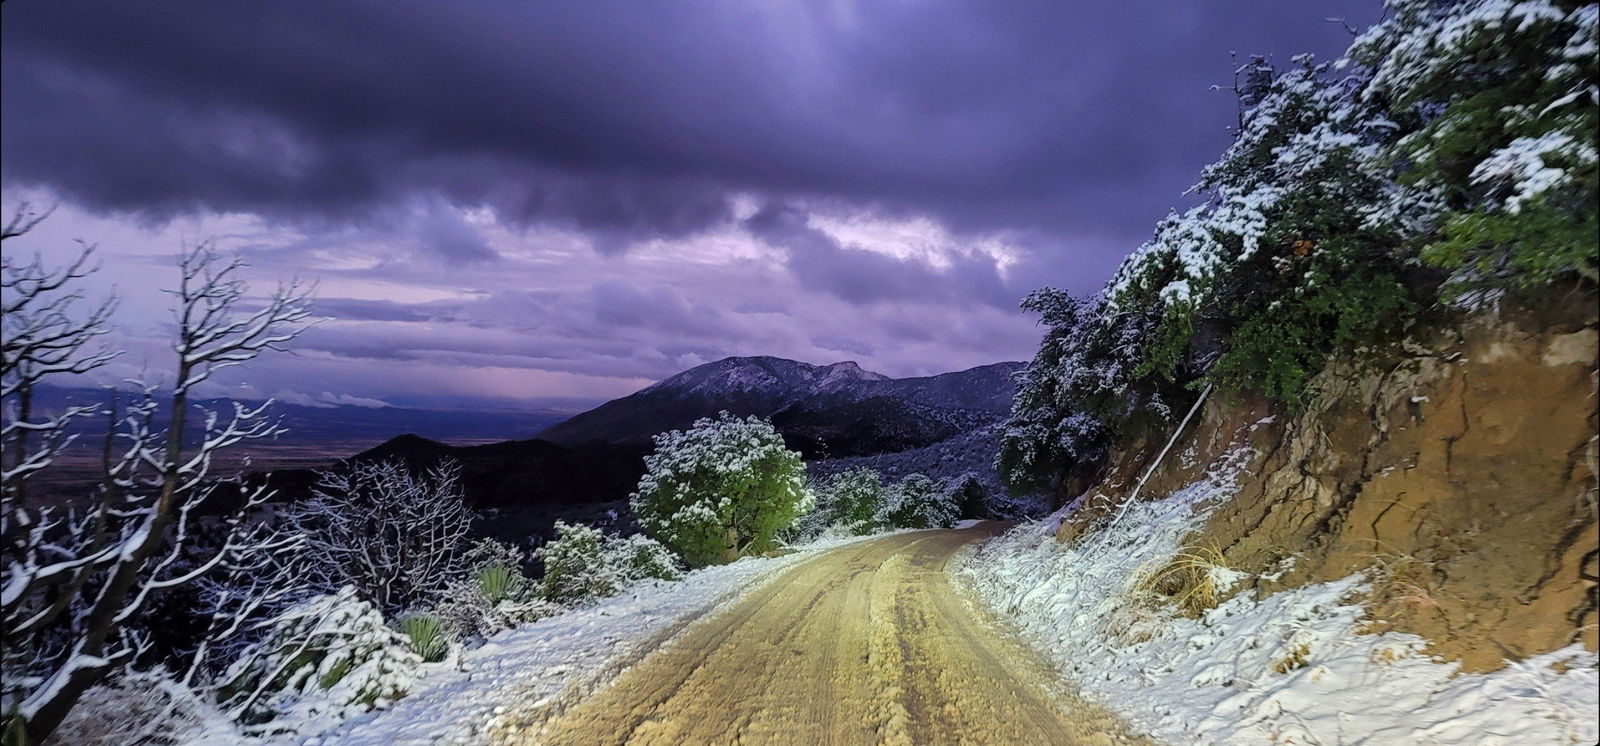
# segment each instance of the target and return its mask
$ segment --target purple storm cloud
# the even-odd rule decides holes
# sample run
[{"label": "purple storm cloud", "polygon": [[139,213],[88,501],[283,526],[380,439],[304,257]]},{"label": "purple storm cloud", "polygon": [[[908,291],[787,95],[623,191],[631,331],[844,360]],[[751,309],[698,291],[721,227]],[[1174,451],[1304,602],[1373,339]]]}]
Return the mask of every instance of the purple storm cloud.
[{"label": "purple storm cloud", "polygon": [[1264,0],[1204,3],[820,2],[175,2],[146,3],[15,0],[5,6],[1,144],[6,209],[23,201],[60,208],[16,249],[67,256],[75,238],[98,244],[106,270],[95,282],[126,297],[119,330],[133,350],[107,377],[160,366],[166,260],[184,242],[211,236],[248,257],[260,288],[293,274],[317,280],[324,324],[303,338],[296,355],[267,358],[219,385],[239,393],[362,406],[407,402],[472,406],[590,402],[626,393],[680,369],[730,355],[769,354],[820,363],[849,359],[892,376],[925,374],[1031,355],[1039,331],[1015,302],[1043,284],[1094,291],[1227,143],[1236,102],[1210,86],[1231,84],[1231,54],[1334,54],[1350,41],[1337,16],[1363,27],[1380,13],[1377,0],[1299,3]]}]

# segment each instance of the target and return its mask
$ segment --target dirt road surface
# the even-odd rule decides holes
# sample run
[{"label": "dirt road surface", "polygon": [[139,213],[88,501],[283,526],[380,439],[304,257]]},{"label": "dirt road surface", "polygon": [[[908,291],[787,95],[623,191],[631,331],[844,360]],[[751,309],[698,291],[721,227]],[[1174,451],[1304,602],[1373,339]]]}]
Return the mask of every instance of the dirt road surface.
[{"label": "dirt road surface", "polygon": [[604,689],[541,723],[499,733],[499,743],[580,744],[1126,744],[1139,743],[1114,716],[1059,689],[1039,660],[965,598],[945,569],[957,548],[998,531],[998,523],[969,528],[901,534],[841,547],[789,570],[716,615],[693,624]]}]

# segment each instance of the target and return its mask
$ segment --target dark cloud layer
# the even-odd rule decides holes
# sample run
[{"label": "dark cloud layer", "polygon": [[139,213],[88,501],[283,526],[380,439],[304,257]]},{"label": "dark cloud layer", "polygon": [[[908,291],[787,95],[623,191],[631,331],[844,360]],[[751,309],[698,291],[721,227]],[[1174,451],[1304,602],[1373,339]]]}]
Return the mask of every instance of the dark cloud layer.
[{"label": "dark cloud layer", "polygon": [[82,226],[49,226],[50,241],[103,240],[110,220],[134,219],[147,236],[118,235],[122,262],[149,262],[157,252],[141,242],[171,239],[185,220],[206,218],[229,225],[266,278],[307,272],[326,279],[321,310],[336,320],[304,339],[307,357],[271,368],[286,388],[320,392],[340,384],[359,396],[518,396],[534,387],[558,397],[609,396],[687,366],[728,354],[782,354],[823,363],[854,356],[891,374],[919,374],[1029,354],[1038,334],[1015,306],[1022,293],[1047,283],[1085,292],[1096,288],[1226,144],[1236,104],[1210,86],[1230,82],[1230,54],[1337,54],[1350,40],[1333,15],[1360,25],[1377,19],[1379,0],[1036,2],[994,0],[703,2],[676,0],[377,2],[10,0],[0,27],[0,170],[7,192],[66,202]]},{"label": "dark cloud layer", "polygon": [[[202,207],[293,216],[356,214],[423,191],[460,204],[491,204],[513,220],[559,219],[608,236],[607,247],[641,235],[687,235],[728,217],[727,191],[834,196],[938,215],[960,229],[1040,229],[1049,234],[1090,224],[1117,236],[1141,234],[1221,141],[1231,101],[1206,87],[1228,79],[1227,49],[1279,53],[1338,50],[1345,32],[1320,18],[1343,14],[1370,21],[1375,2],[1079,3],[938,2],[934,3],[424,2],[21,2],[5,7],[5,174],[16,182],[48,184],[92,206],[164,216]],[[482,248],[442,237],[441,248],[481,257]]]}]

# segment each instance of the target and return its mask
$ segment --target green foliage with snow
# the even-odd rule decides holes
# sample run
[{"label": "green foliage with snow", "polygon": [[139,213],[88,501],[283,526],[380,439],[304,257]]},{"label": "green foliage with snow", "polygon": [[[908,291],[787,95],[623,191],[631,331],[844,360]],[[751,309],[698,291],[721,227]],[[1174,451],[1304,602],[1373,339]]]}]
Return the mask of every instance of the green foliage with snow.
[{"label": "green foliage with snow", "polygon": [[228,714],[254,731],[273,732],[290,724],[310,730],[374,708],[380,708],[404,695],[415,681],[424,658],[413,650],[411,638],[389,627],[375,605],[361,599],[353,588],[346,587],[333,594],[314,597],[283,612],[268,623],[270,634],[239,657],[222,676],[221,704]]},{"label": "green foliage with snow", "polygon": [[655,436],[656,450],[646,458],[646,472],[630,499],[638,526],[684,558],[693,567],[732,560],[743,554],[772,549],[776,535],[812,508],[813,498],[806,486],[804,466],[800,454],[787,448],[772,424],[757,417],[739,418],[724,412],[717,417],[700,419],[687,431],[672,431]]},{"label": "green foliage with snow", "polygon": [[548,602],[568,606],[586,604],[612,595],[632,585],[648,579],[675,580],[682,576],[677,561],[665,547],[649,537],[638,535],[623,537],[589,526],[558,521],[555,525],[557,536],[534,553],[543,564],[544,574],[540,587],[543,598]]},{"label": "green foliage with snow", "polygon": [[797,535],[803,539],[812,539],[832,531],[838,534],[861,536],[897,528],[927,528],[952,526],[961,515],[963,501],[971,502],[974,513],[982,508],[982,486],[971,479],[959,479],[946,484],[919,473],[913,473],[896,483],[886,486],[879,472],[869,468],[859,467],[837,473],[814,483],[816,509],[801,521]]},{"label": "green foliage with snow", "polygon": [[467,552],[468,572],[452,581],[428,608],[428,613],[438,616],[455,635],[464,640],[479,640],[500,631],[538,620],[559,611],[560,607],[541,598],[540,587],[523,574],[524,553],[519,549],[491,539],[481,539]]},{"label": "green foliage with snow", "polygon": [[1522,293],[1531,299],[1555,282],[1593,287],[1597,279],[1596,117],[1600,117],[1595,4],[1552,0],[1391,0],[1385,19],[1355,39],[1345,59],[1329,64],[1301,56],[1283,73],[1257,58],[1240,70],[1241,129],[1221,159],[1204,171],[1195,191],[1205,203],[1160,222],[1152,239],[1131,254],[1097,299],[1074,299],[1051,289],[1032,294],[1023,306],[1039,313],[1050,330],[1022,380],[997,462],[1013,487],[1046,488],[1064,472],[1090,470],[1139,426],[1135,412],[1172,423],[1171,410],[1206,383],[1231,391],[1255,391],[1291,404],[1304,399],[1307,383],[1334,356],[1380,355],[1407,332],[1421,310],[1470,290]]},{"label": "green foliage with snow", "polygon": [[399,620],[399,630],[408,638],[412,650],[427,662],[436,662],[444,659],[449,650],[451,639],[448,631],[441,617],[430,614],[411,614]]},{"label": "green foliage with snow", "polygon": [[1362,95],[1401,123],[1402,131],[1388,157],[1406,165],[1399,179],[1434,192],[1443,206],[1443,239],[1422,252],[1426,261],[1454,271],[1453,284],[1506,284],[1529,289],[1577,276],[1596,281],[1597,127],[1600,123],[1596,81],[1600,79],[1600,9],[1594,3],[1502,0],[1443,4],[1414,0],[1391,1],[1388,16],[1354,43],[1349,55],[1372,72]]},{"label": "green foliage with snow", "polygon": [[488,602],[495,604],[513,597],[521,580],[519,572],[515,568],[502,564],[490,564],[476,570],[474,577],[480,591]]},{"label": "green foliage with snow", "polygon": [[882,530],[881,512],[883,508],[886,491],[879,472],[869,468],[859,467],[843,471],[813,482],[812,489],[815,499],[815,508],[801,520],[801,534],[806,538],[812,538],[835,526],[842,532],[858,536],[867,535]]},{"label": "green foliage with snow", "polygon": [[912,474],[890,487],[885,497],[881,522],[896,528],[947,528],[953,526],[960,517],[954,491],[922,474]]}]

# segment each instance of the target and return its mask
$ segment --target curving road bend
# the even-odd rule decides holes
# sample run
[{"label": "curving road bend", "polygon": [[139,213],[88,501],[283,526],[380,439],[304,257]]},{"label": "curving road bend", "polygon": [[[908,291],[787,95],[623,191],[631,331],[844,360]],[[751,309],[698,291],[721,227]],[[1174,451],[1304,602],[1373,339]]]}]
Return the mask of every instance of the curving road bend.
[{"label": "curving road bend", "polygon": [[974,528],[907,533],[840,547],[783,573],[718,614],[693,624],[607,687],[539,723],[500,732],[498,743],[581,744],[1107,744],[1142,743],[1114,716],[1059,689],[1039,660],[962,596],[945,569],[959,547],[999,531],[1001,524],[984,524]]}]

